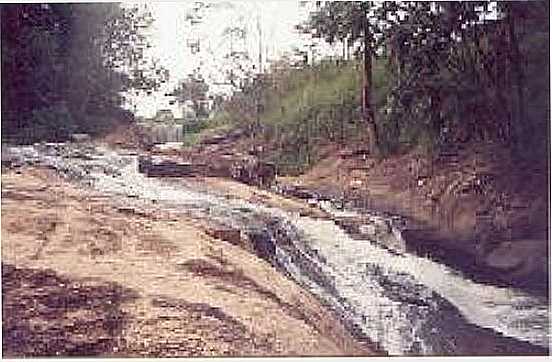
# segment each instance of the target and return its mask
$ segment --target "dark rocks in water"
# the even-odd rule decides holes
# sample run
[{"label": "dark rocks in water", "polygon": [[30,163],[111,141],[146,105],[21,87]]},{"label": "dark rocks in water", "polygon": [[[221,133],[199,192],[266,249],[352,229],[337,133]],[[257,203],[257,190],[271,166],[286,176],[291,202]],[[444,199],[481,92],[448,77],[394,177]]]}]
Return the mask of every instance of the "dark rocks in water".
[{"label": "dark rocks in water", "polygon": [[240,245],[242,240],[241,237],[241,232],[239,229],[225,228],[213,228],[206,231],[207,234],[217,239],[223,240],[229,242],[234,245]]},{"label": "dark rocks in water", "polygon": [[394,254],[400,254],[405,252],[406,248],[400,234],[394,232],[393,227],[385,218],[373,215],[362,215],[364,216],[352,217],[335,217],[334,222],[344,230],[352,238],[358,240],[369,240],[383,247]]},{"label": "dark rocks in water", "polygon": [[248,233],[248,236],[251,242],[256,255],[263,259],[268,261],[272,261],[275,254],[276,250],[272,236],[269,231],[265,229],[259,230],[254,230]]},{"label": "dark rocks in water", "polygon": [[381,270],[381,268],[376,265],[366,264],[366,273],[372,277],[376,278],[381,285],[385,286],[383,292],[389,299],[410,305],[437,309],[436,305],[437,301],[442,300],[444,303],[444,300],[431,290],[423,285],[418,283],[412,276],[404,273],[389,274]]},{"label": "dark rocks in water", "polygon": [[152,164],[151,158],[147,156],[140,155],[138,158],[138,171],[139,173],[143,173],[145,174]]},{"label": "dark rocks in water", "polygon": [[225,134],[218,135],[214,135],[210,137],[204,138],[201,142],[201,144],[206,145],[212,145],[216,144],[227,143],[235,141],[245,135],[245,130],[239,129],[235,129]]},{"label": "dark rocks in water", "polygon": [[76,150],[72,150],[69,154],[69,157],[79,159],[85,160],[89,161],[94,159],[92,155],[88,152],[86,150],[78,149],[74,149]]},{"label": "dark rocks in water", "polygon": [[138,171],[149,177],[182,177],[194,175],[198,173],[196,167],[189,163],[185,163],[167,159],[153,159],[147,156],[139,156],[138,161]]},{"label": "dark rocks in water", "polygon": [[370,150],[366,149],[356,149],[354,150],[347,150],[339,152],[339,157],[343,159],[348,159],[358,157],[367,156],[371,154]]},{"label": "dark rocks in water", "polygon": [[271,184],[275,177],[275,165],[260,161],[256,158],[241,158],[237,159],[232,157],[224,158],[214,158],[209,160],[205,163],[193,162],[185,162],[178,159],[165,156],[160,156],[142,155],[138,157],[138,171],[150,177],[182,177],[197,176],[220,177],[230,177],[247,184],[259,186],[267,186]]},{"label": "dark rocks in water", "polygon": [[263,186],[269,186],[274,181],[276,174],[276,168],[275,164],[263,162],[254,157],[249,157],[237,161],[232,164],[230,171],[233,178],[239,181],[250,185]]},{"label": "dark rocks in water", "polygon": [[75,142],[87,142],[91,140],[91,138],[89,134],[83,133],[75,133],[71,135],[71,140]]},{"label": "dark rocks in water", "polygon": [[[546,244],[538,241],[525,240],[496,243],[495,247],[482,255],[477,254],[477,241],[456,245],[447,240],[436,239],[432,230],[407,228],[401,231],[408,251],[417,255],[424,256],[449,266],[459,271],[467,277],[477,282],[506,287],[518,288],[532,294],[548,297],[548,262]],[[540,253],[535,252],[535,248],[544,246]]]},{"label": "dark rocks in water", "polygon": [[315,199],[320,200],[319,195],[308,189],[298,185],[280,185],[276,191],[284,195],[306,200],[309,199]]}]

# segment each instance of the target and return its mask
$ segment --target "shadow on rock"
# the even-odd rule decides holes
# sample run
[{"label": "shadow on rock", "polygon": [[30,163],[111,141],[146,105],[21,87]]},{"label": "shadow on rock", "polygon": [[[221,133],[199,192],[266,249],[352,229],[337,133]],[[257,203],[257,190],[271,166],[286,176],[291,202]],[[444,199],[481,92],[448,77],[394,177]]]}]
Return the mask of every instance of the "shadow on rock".
[{"label": "shadow on rock", "polygon": [[121,303],[136,298],[136,293],[117,284],[87,279],[76,280],[62,277],[50,270],[19,268],[2,263],[2,275],[3,295],[2,306],[3,316],[2,349],[4,356],[15,357],[50,356],[86,356],[109,355],[117,351],[121,343],[121,332],[126,320],[126,315],[121,309]]}]

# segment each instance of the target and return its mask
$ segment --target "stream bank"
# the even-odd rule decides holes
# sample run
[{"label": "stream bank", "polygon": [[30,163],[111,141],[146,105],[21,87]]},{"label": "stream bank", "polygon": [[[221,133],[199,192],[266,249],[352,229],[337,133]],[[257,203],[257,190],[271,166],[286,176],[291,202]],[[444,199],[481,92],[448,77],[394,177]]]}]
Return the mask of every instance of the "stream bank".
[{"label": "stream bank", "polygon": [[[92,147],[85,152],[81,147],[47,146],[37,149],[33,147],[16,151],[26,160],[55,170],[61,175],[125,203],[125,212],[133,213],[146,207],[156,207],[196,221],[205,220],[227,228],[226,237],[235,238],[236,232],[254,247],[249,250],[246,245],[236,246],[262,258],[314,296],[337,316],[358,341],[372,340],[391,355],[445,355],[546,354],[548,345],[548,306],[546,301],[514,289],[494,287],[474,282],[445,266],[425,258],[389,248],[386,241],[393,240],[401,246],[400,219],[366,215],[372,224],[362,230],[373,237],[356,240],[336,221],[359,216],[352,212],[340,209],[333,203],[326,204],[324,214],[307,216],[300,211],[294,212],[262,202],[271,196],[247,188],[251,198],[243,199],[236,191],[239,185],[223,194],[208,187],[196,188],[198,179],[164,178],[149,178],[138,172],[138,157],[135,152],[124,152]],[[189,267],[198,272],[210,275],[213,268],[194,264]]]},{"label": "stream bank", "polygon": [[[538,162],[516,159],[509,152],[506,146],[496,143],[467,144],[443,150],[431,156],[418,150],[381,159],[368,155],[360,143],[347,145],[329,143],[320,149],[318,159],[307,172],[298,176],[284,176],[277,174],[278,167],[265,161],[275,150],[275,145],[259,143],[244,130],[236,129],[229,132],[208,136],[191,148],[152,151],[160,155],[167,155],[194,165],[212,165],[203,174],[236,179],[242,182],[263,187],[295,199],[310,200],[311,204],[330,200],[361,213],[376,213],[388,216],[399,215],[404,221],[401,232],[408,251],[446,264],[475,280],[493,285],[517,288],[549,298],[549,264],[548,163],[544,158]],[[356,234],[365,221],[348,219],[343,224]]]},{"label": "stream bank", "polygon": [[282,189],[304,198],[338,199],[348,207],[362,212],[377,212],[386,215],[400,215],[404,220],[401,230],[408,251],[446,264],[460,271],[472,279],[493,285],[517,288],[549,298],[548,188],[546,163],[529,164],[514,161],[499,145],[474,145],[439,155],[432,159],[425,155],[415,152],[383,160],[376,160],[355,149],[328,150],[328,156],[305,174],[298,177],[279,178]]}]

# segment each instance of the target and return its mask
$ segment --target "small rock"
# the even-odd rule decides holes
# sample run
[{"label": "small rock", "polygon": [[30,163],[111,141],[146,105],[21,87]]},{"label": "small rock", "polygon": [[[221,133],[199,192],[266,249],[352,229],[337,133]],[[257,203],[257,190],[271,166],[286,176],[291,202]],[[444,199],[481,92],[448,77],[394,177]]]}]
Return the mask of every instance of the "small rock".
[{"label": "small rock", "polygon": [[206,233],[211,236],[215,238],[229,242],[235,245],[241,245],[241,231],[237,229],[233,229],[227,228],[225,229],[219,228],[217,229],[209,229]]}]

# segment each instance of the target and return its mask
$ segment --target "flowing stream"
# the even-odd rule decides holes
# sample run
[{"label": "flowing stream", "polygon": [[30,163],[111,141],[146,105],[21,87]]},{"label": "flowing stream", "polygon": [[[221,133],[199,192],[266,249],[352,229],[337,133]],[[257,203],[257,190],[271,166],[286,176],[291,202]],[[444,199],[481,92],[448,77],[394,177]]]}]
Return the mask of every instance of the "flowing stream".
[{"label": "flowing stream", "polygon": [[[270,261],[285,274],[315,295],[341,318],[345,325],[360,338],[368,337],[391,355],[543,354],[547,354],[550,338],[548,301],[541,297],[530,295],[512,288],[504,288],[473,282],[449,267],[419,256],[389,250],[372,241],[353,239],[332,220],[322,220],[299,216],[285,211],[241,200],[230,200],[212,193],[194,190],[184,182],[146,177],[138,172],[136,155],[106,149],[62,144],[48,144],[26,147],[13,147],[8,150],[15,163],[39,164],[57,170],[60,174],[100,191],[120,198],[121,202],[136,206],[161,205],[191,217],[211,220],[240,229],[249,235],[261,236],[274,249]],[[400,231],[389,218],[394,237],[400,239]],[[336,215],[340,212],[327,205],[327,210]]]}]

